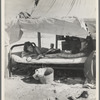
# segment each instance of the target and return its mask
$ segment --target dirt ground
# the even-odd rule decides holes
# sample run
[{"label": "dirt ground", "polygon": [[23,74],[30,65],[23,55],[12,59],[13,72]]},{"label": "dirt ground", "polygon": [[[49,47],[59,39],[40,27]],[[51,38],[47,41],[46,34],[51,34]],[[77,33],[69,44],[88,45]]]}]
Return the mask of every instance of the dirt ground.
[{"label": "dirt ground", "polygon": [[[51,84],[42,84],[34,79],[32,78],[29,80],[26,78],[22,76],[13,76],[13,77],[6,79],[5,80],[5,100],[96,100],[96,89],[90,89],[81,87],[84,86],[80,83],[73,84],[61,83],[59,80],[55,81]],[[87,91],[88,95],[87,98],[82,98],[84,97],[76,98],[78,97],[84,92],[82,91]]]}]

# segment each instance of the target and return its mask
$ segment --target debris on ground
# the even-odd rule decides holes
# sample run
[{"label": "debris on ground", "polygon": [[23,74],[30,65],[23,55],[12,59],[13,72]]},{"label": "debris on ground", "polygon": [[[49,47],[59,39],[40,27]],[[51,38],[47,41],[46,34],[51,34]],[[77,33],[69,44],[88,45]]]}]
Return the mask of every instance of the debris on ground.
[{"label": "debris on ground", "polygon": [[91,84],[87,83],[88,84],[84,84],[83,87],[84,88],[95,89],[96,89],[96,85],[95,84]]},{"label": "debris on ground", "polygon": [[82,98],[88,98],[89,95],[87,91],[83,91],[79,97],[76,97],[77,99]]},{"label": "debris on ground", "polygon": [[67,98],[69,99],[67,100],[76,100],[71,96]]}]

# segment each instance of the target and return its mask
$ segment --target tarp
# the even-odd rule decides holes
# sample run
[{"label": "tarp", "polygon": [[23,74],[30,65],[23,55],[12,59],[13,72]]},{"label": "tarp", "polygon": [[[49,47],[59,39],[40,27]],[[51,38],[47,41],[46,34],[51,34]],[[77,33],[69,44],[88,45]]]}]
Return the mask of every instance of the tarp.
[{"label": "tarp", "polygon": [[85,20],[86,25],[87,23],[88,31],[90,32],[93,39],[96,39],[96,19],[93,20],[89,19],[91,20],[87,19],[89,20]]},{"label": "tarp", "polygon": [[55,18],[67,17],[72,16],[76,16],[78,18],[84,18],[82,19],[86,18],[88,19],[92,18],[96,18],[96,0],[39,0],[38,4],[36,8],[32,14],[32,17],[35,18],[45,17],[48,18],[48,17]]},{"label": "tarp", "polygon": [[19,41],[23,34],[23,31],[22,31],[20,26],[18,20],[14,20],[16,21],[12,21],[8,26],[6,29],[6,33],[5,31],[6,34],[8,33],[8,35],[6,35],[6,37],[7,38],[9,38],[7,39],[4,41],[8,43],[8,39],[9,39],[9,45],[10,44],[18,41],[18,39]]},{"label": "tarp", "polygon": [[81,20],[78,19],[74,17],[75,18],[71,17],[73,18],[69,17],[71,18],[64,18],[60,19],[52,18],[36,19],[35,20],[33,19],[23,19],[19,21],[20,23],[21,28],[24,30],[35,31],[35,32],[48,33],[46,34],[50,33],[48,34],[63,35],[75,36],[77,37],[86,38],[86,37],[88,33],[85,28],[85,23]]},{"label": "tarp", "polygon": [[[7,33],[11,34],[10,35],[11,38],[9,38],[15,40],[12,42],[15,42],[20,39],[20,37],[21,35],[19,30],[26,30],[38,32],[45,33],[61,35],[66,35],[75,36],[83,38],[87,38],[86,37],[88,34],[84,21],[85,19],[89,20],[90,19],[95,19],[96,17],[96,1],[94,0],[39,0],[39,1],[35,9],[31,9],[33,10],[31,16],[31,18],[26,19],[22,18],[18,19],[18,23],[16,23],[17,27],[14,24],[10,25],[10,28],[8,28]],[[89,29],[88,30],[92,33],[96,33],[95,23],[90,24],[88,20],[87,22],[87,25]],[[74,16],[76,17],[73,17]],[[96,24],[96,21],[95,22]],[[9,29],[9,32],[8,31]]]}]

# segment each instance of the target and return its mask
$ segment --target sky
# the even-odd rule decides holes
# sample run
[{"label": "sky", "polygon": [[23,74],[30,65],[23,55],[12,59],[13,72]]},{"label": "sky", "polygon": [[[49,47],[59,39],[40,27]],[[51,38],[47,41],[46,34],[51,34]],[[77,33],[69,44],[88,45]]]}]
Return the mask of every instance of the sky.
[{"label": "sky", "polygon": [[31,7],[32,6],[32,2],[35,0],[5,0],[5,17],[6,21],[8,21],[16,17],[19,13],[19,12],[24,11],[25,11]]}]

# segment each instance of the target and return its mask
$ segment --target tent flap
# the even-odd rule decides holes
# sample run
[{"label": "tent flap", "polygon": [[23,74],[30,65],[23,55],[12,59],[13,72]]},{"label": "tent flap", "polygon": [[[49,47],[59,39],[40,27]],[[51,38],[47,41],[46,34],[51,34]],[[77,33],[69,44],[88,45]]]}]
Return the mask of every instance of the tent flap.
[{"label": "tent flap", "polygon": [[18,39],[19,41],[22,36],[23,32],[20,27],[19,25],[19,21],[18,20],[16,21],[14,23],[14,21],[10,23],[10,24],[6,29],[7,34],[8,32],[8,37],[10,38],[9,42],[10,44],[18,41]]},{"label": "tent flap", "polygon": [[80,22],[77,18],[73,17],[72,18],[68,18],[60,19],[52,18],[36,19],[27,19],[27,20],[25,19],[19,20],[21,28],[25,30],[33,31],[38,32],[50,34],[63,35],[67,35],[79,37],[86,38],[86,37],[88,34],[89,33],[85,30],[84,26],[85,28],[85,23],[81,21]]}]

